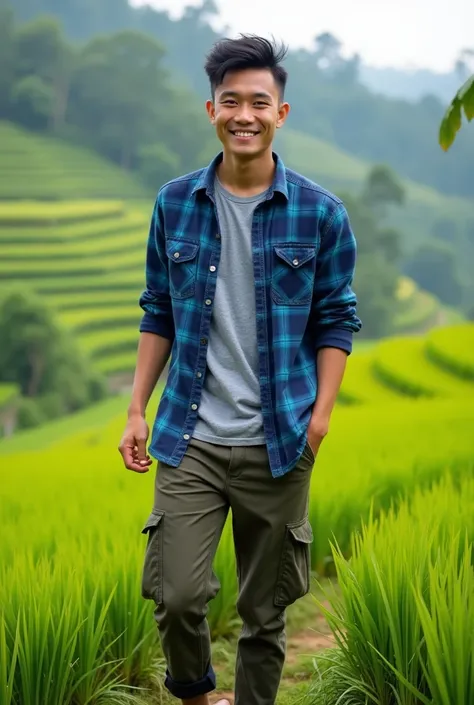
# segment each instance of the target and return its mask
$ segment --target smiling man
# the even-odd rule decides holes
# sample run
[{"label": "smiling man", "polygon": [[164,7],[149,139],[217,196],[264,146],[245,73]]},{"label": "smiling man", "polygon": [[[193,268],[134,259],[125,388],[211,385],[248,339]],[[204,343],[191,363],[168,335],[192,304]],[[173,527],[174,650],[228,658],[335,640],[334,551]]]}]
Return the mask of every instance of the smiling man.
[{"label": "smiling man", "polygon": [[[207,167],[167,183],[159,191],[153,213],[147,247],[146,286],[139,302],[143,310],[136,371],[126,428],[119,447],[126,468],[139,473],[148,472],[152,456],[158,460],[153,509],[142,531],[148,536],[142,581],[142,595],[156,603],[155,615],[167,664],[166,687],[187,705],[207,705],[217,682],[212,666],[206,609],[220,587],[211,567],[224,526],[231,508],[239,588],[237,608],[243,623],[236,664],[235,705],[274,705],[285,659],[285,609],[310,590],[310,550],[313,532],[308,519],[309,488],[314,463],[329,423],[352,344],[352,335],[361,328],[352,287],[356,255],[355,240],[345,208],[338,198],[305,177],[285,167],[272,147],[275,131],[283,126],[290,110],[284,97],[287,74],[281,63],[286,52],[261,37],[243,36],[222,41],[212,48],[205,64],[212,94],[206,111],[224,148]],[[145,414],[152,391],[170,358],[169,374],[154,422],[148,456],[146,445],[150,431]]]}]

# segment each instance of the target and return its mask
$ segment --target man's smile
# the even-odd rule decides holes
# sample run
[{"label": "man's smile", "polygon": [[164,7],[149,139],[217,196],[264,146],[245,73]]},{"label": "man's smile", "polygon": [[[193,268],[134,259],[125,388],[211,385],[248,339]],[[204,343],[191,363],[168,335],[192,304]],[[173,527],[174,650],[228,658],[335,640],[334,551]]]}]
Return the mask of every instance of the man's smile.
[{"label": "man's smile", "polygon": [[240,139],[250,139],[260,134],[259,131],[237,130],[230,130],[231,134],[232,134]]}]

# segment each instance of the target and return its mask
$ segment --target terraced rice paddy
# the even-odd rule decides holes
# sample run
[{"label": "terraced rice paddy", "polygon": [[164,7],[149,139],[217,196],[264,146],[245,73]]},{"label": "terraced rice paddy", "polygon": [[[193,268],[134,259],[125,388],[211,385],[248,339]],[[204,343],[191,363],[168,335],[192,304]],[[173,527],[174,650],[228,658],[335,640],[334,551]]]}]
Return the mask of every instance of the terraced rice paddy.
[{"label": "terraced rice paddy", "polygon": [[137,338],[137,328],[141,313],[138,307],[138,297],[144,283],[144,251],[149,225],[147,217],[139,209],[130,209],[121,201],[88,201],[54,203],[0,203],[0,276],[5,283],[20,282],[38,292],[59,312],[60,320],[78,335],[79,341],[104,373],[127,371],[133,367]]},{"label": "terraced rice paddy", "polygon": [[20,193],[22,198],[41,199],[72,199],[88,197],[99,198],[128,198],[141,197],[146,191],[131,175],[103,159],[91,151],[55,139],[29,132],[10,123],[0,121],[0,199],[18,199]]},{"label": "terraced rice paddy", "polygon": [[472,357],[471,348],[474,344],[474,324],[459,324],[433,330],[425,336],[392,338],[379,342],[368,351],[354,354],[348,365],[347,371],[342,388],[341,401],[348,403],[388,402],[402,399],[406,396],[413,397],[439,397],[474,396],[474,372],[471,361]]}]

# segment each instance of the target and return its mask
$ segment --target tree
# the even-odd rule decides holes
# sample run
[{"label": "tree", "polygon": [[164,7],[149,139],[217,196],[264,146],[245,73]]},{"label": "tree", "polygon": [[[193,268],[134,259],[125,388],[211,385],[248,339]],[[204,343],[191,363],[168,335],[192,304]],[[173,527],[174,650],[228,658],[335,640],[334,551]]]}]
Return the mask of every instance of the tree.
[{"label": "tree", "polygon": [[312,59],[316,66],[322,73],[326,77],[338,82],[339,85],[346,86],[354,84],[358,77],[360,65],[360,57],[357,53],[351,59],[345,59],[342,54],[342,44],[340,40],[329,32],[325,32],[316,36],[314,40],[314,50],[312,54]]},{"label": "tree", "polygon": [[465,81],[470,73],[470,67],[472,64],[474,57],[474,49],[470,48],[464,48],[460,53],[455,63],[455,70],[459,77],[461,81]]},{"label": "tree", "polygon": [[54,93],[52,87],[43,79],[39,76],[35,75],[30,75],[22,78],[16,82],[11,93],[12,106],[14,115],[19,121],[30,129],[37,130],[42,130],[46,129],[51,120],[53,112],[54,100]]},{"label": "tree", "polygon": [[370,171],[367,177],[362,194],[362,200],[370,208],[374,210],[382,217],[386,214],[387,207],[393,205],[400,206],[404,204],[406,195],[405,190],[395,173],[389,166],[383,165],[375,165]]},{"label": "tree", "polygon": [[463,294],[463,287],[457,270],[455,253],[453,249],[441,243],[427,243],[418,248],[408,261],[404,268],[407,275],[416,281],[421,288],[434,294],[443,302],[449,305],[457,306],[462,302]]},{"label": "tree", "polygon": [[353,229],[357,234],[358,256],[354,283],[354,287],[358,300],[358,311],[363,322],[362,337],[375,338],[389,334],[393,327],[394,318],[397,311],[397,300],[396,296],[399,276],[398,265],[400,253],[400,234],[395,230],[381,227],[378,214],[361,198],[357,199],[345,194],[344,199]]},{"label": "tree", "polygon": [[335,36],[328,32],[324,32],[316,36],[314,40],[314,53],[317,65],[320,69],[327,70],[339,65],[343,60],[341,56],[342,43]]},{"label": "tree", "polygon": [[180,158],[164,144],[160,143],[156,143],[151,145],[146,145],[138,150],[138,168],[140,175],[144,182],[152,186],[158,187],[173,178],[180,170]]},{"label": "tree", "polygon": [[44,121],[49,129],[57,130],[64,124],[67,108],[70,78],[74,59],[74,52],[63,36],[60,24],[56,19],[49,17],[41,17],[18,29],[15,36],[16,72],[19,83],[15,88],[16,112],[19,121],[29,126],[32,121],[34,128],[39,119]]},{"label": "tree", "polygon": [[41,302],[36,294],[27,292],[21,287],[13,287],[4,292],[0,300],[0,382],[11,383],[18,386],[23,396],[30,400],[28,407],[34,417],[33,408],[41,409],[49,416],[74,411],[104,396],[106,392],[104,381],[78,349],[73,338],[58,326],[50,309]]},{"label": "tree", "polygon": [[16,59],[14,41],[14,32],[13,13],[10,8],[0,8],[0,117],[8,117],[10,113],[11,92],[14,84]]},{"label": "tree", "polygon": [[100,151],[118,162],[127,170],[133,167],[141,145],[155,143],[157,135],[166,140],[165,134],[160,130],[160,113],[169,109],[169,90],[166,84],[167,75],[161,66],[165,49],[153,38],[137,31],[124,31],[113,35],[92,40],[81,51],[78,60],[78,65],[72,80],[70,118]]},{"label": "tree", "polygon": [[185,7],[182,17],[186,21],[190,21],[194,24],[204,26],[208,24],[210,20],[219,15],[218,8],[214,0],[202,0],[201,5],[189,5]]}]

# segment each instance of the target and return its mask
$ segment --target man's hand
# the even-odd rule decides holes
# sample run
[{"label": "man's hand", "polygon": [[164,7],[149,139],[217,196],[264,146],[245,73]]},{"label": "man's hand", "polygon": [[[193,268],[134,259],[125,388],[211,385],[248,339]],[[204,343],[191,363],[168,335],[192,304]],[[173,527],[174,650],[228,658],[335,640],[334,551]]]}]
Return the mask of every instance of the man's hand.
[{"label": "man's hand", "polygon": [[126,468],[135,472],[141,473],[145,473],[149,471],[149,466],[153,463],[146,451],[146,444],[149,434],[149,429],[145,419],[141,414],[136,414],[129,417],[123,436],[118,449],[123,459]]},{"label": "man's hand", "polygon": [[313,412],[308,427],[308,435],[307,433],[308,442],[315,458],[316,458],[318,452],[321,444],[329,429],[329,418]]}]

